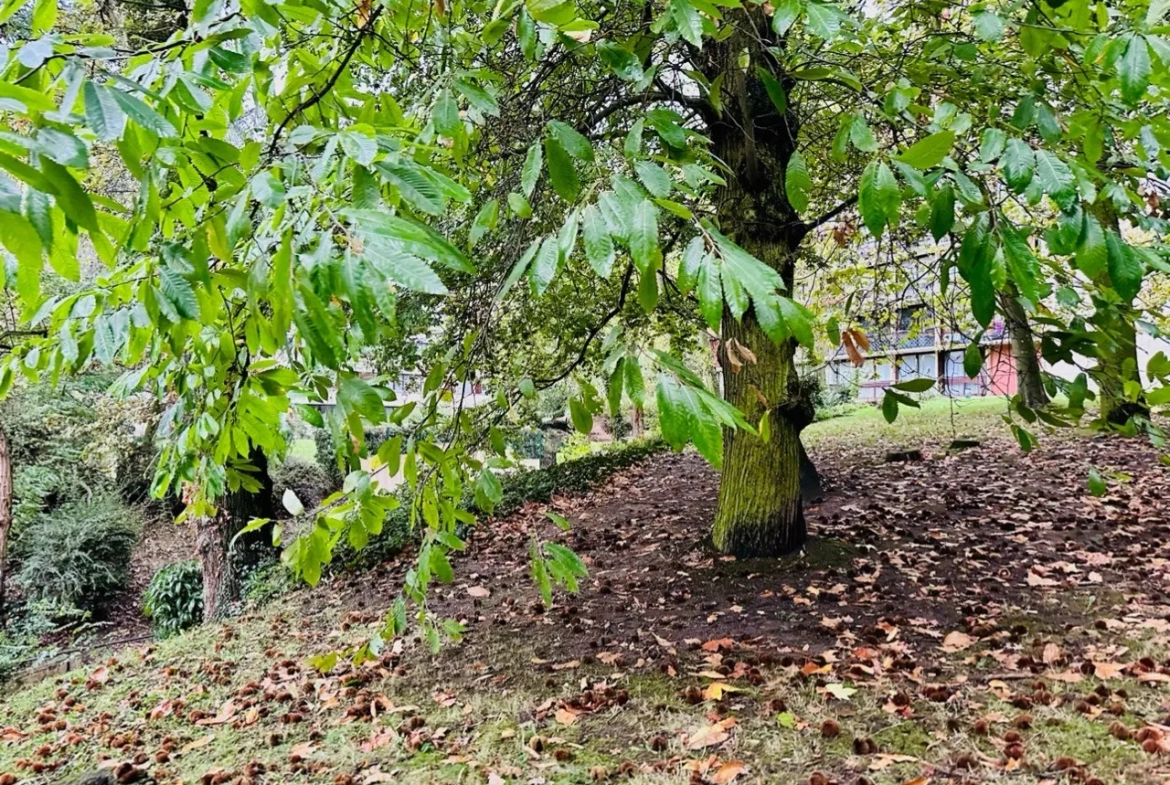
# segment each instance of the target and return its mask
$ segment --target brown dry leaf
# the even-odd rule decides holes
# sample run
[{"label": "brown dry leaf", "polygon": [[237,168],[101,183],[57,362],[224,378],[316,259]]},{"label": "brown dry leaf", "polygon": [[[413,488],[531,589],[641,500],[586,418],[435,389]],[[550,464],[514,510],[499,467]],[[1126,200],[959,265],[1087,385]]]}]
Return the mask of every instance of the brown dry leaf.
[{"label": "brown dry leaf", "polygon": [[724,638],[720,639],[715,639],[704,642],[701,647],[703,651],[712,652],[716,652],[721,650],[730,650],[734,645],[734,640],[730,638]]},{"label": "brown dry leaf", "polygon": [[487,785],[505,785],[505,781],[500,775],[493,771],[488,773],[487,781]]},{"label": "brown dry leaf", "polygon": [[201,719],[197,721],[196,725],[207,726],[216,726],[225,724],[231,721],[234,717],[236,713],[236,707],[233,700],[229,699],[221,705],[218,714],[214,717]]},{"label": "brown dry leaf", "polygon": [[735,779],[746,770],[746,765],[740,761],[731,761],[724,764],[709,777],[710,781],[716,785],[726,785]]},{"label": "brown dry leaf", "polygon": [[908,781],[904,782],[903,785],[928,785],[932,781],[931,777],[926,776],[924,775]]},{"label": "brown dry leaf", "polygon": [[1026,580],[1027,585],[1035,587],[1053,587],[1059,585],[1059,581],[1044,577],[1032,571],[1029,571]]},{"label": "brown dry leaf", "polygon": [[380,783],[395,782],[399,780],[400,776],[394,773],[389,773],[383,772],[376,768],[367,771],[363,778],[364,785],[371,785],[374,783]]},{"label": "brown dry leaf", "polygon": [[1098,678],[1104,680],[1119,677],[1123,672],[1125,667],[1123,664],[1114,662],[1096,662],[1094,665],[1094,675]]},{"label": "brown dry leaf", "polygon": [[475,586],[467,588],[467,593],[474,598],[485,598],[490,597],[491,593],[488,588],[480,586]]},{"label": "brown dry leaf", "polygon": [[569,726],[573,725],[579,717],[579,713],[567,708],[560,708],[555,713],[555,718],[558,723],[562,725]]},{"label": "brown dry leaf", "polygon": [[188,743],[180,749],[184,753],[207,746],[209,744],[215,739],[215,734],[210,734],[201,738]]},{"label": "brown dry leaf", "polygon": [[918,759],[913,756],[898,754],[892,754],[880,753],[874,756],[869,765],[870,771],[878,771],[886,768],[896,763],[903,763],[914,762]]},{"label": "brown dry leaf", "polygon": [[941,647],[943,651],[950,652],[956,652],[961,651],[969,647],[975,643],[976,639],[960,631],[952,631],[944,637]]},{"label": "brown dry leaf", "polygon": [[1170,682],[1170,675],[1158,672],[1149,672],[1139,674],[1137,678],[1138,682]]},{"label": "brown dry leaf", "polygon": [[720,722],[709,725],[695,732],[687,739],[686,746],[688,750],[697,750],[721,744],[729,738],[728,730],[735,725],[736,721],[733,716]]},{"label": "brown dry leaf", "polygon": [[252,707],[247,710],[244,720],[244,724],[248,726],[255,724],[259,720],[260,716],[259,709],[256,707]]},{"label": "brown dry leaf", "polygon": [[1045,645],[1042,654],[1042,658],[1043,662],[1050,665],[1059,661],[1062,657],[1063,653],[1060,647],[1054,643],[1049,643]]}]

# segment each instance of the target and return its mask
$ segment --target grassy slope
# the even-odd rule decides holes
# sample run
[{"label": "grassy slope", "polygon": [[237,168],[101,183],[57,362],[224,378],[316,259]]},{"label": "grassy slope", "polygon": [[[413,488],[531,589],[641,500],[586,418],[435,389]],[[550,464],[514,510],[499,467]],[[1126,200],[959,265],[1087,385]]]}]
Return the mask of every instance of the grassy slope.
[{"label": "grassy slope", "polygon": [[[158,782],[196,782],[219,769],[253,782],[529,782],[574,783],[613,778],[635,783],[681,782],[698,769],[713,783],[727,762],[742,761],[748,768],[735,782],[805,783],[815,770],[827,771],[842,785],[865,781],[896,785],[930,775],[935,783],[961,780],[969,763],[973,782],[1053,783],[1055,760],[1066,755],[1086,764],[1100,782],[1156,783],[1169,772],[1134,743],[1109,736],[1107,715],[1090,720],[1073,703],[1028,708],[1032,725],[1023,731],[1028,767],[1004,771],[1004,738],[1023,711],[1012,704],[1031,691],[1031,681],[989,679],[997,665],[976,647],[950,657],[952,672],[929,680],[960,682],[949,702],[921,699],[916,685],[864,678],[847,702],[828,698],[816,682],[778,664],[761,666],[761,679],[734,681],[739,690],[720,702],[688,703],[679,693],[711,682],[697,673],[711,666],[684,652],[679,676],[667,677],[653,667],[585,665],[533,672],[529,643],[501,632],[433,658],[409,646],[398,660],[319,678],[304,671],[281,680],[280,660],[303,664],[308,656],[359,639],[373,616],[340,620],[327,586],[310,593],[295,594],[231,625],[202,628],[144,650],[129,651],[99,670],[94,667],[0,697],[0,777],[10,771],[22,782],[65,782],[103,758],[124,759],[140,752],[153,761],[161,749],[173,749],[165,763],[150,765]],[[950,407],[939,399],[887,426],[876,409],[815,425],[808,434],[813,444],[848,438],[874,444],[946,442],[951,438]],[[613,703],[566,726],[554,719],[555,702],[601,682],[629,693],[629,702]],[[979,433],[997,420],[1003,401],[960,403],[960,433]],[[1165,691],[1114,678],[1108,687],[1126,691],[1130,714],[1156,713]],[[716,713],[737,720],[723,746],[691,750],[685,742]],[[248,722],[249,684],[266,690],[265,677],[295,694],[255,703],[261,715]],[[226,724],[198,725],[190,712],[219,713],[230,698],[237,707]],[[346,718],[348,708],[384,696],[375,721]],[[913,717],[892,714],[891,695],[904,688],[912,697]],[[1132,640],[1130,657],[1148,653],[1161,662],[1168,652],[1148,640]],[[69,724],[65,730],[46,730],[37,723],[49,706]],[[854,754],[854,738],[871,738],[888,757]],[[1081,684],[1049,684],[1051,691],[1087,693],[1099,683],[1091,677]],[[179,698],[187,701],[181,710],[150,720],[151,711]],[[17,761],[60,764],[60,769],[38,776]],[[842,725],[839,737],[823,738],[820,725],[830,719]],[[980,718],[990,718],[989,736],[971,730]],[[253,762],[264,764],[265,775],[244,776]]]}]

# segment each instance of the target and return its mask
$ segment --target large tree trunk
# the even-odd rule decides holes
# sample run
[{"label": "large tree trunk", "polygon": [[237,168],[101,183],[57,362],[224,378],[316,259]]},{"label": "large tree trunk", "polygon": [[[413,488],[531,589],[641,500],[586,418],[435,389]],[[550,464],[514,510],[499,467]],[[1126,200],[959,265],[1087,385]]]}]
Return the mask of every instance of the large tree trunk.
[{"label": "large tree trunk", "polygon": [[243,489],[228,493],[215,517],[202,519],[197,523],[197,541],[202,565],[203,583],[204,622],[225,618],[242,598],[243,581],[249,570],[262,562],[272,549],[265,530],[250,532],[236,539],[236,535],[253,519],[274,517],[273,485],[269,472],[267,459],[261,450],[254,449],[249,461],[259,469],[257,477],[263,487],[253,494]]},{"label": "large tree trunk", "polygon": [[6,594],[7,560],[8,540],[12,523],[13,483],[13,471],[10,446],[6,433],[0,424],[0,628],[6,626],[7,617]]},{"label": "large tree trunk", "polygon": [[1019,299],[1014,284],[1009,284],[1009,288],[999,296],[1000,307],[1006,318],[1010,336],[1013,359],[1017,376],[1019,393],[1025,405],[1033,409],[1045,407],[1049,402],[1049,397],[1045,389],[1034,335],[1025,310]]},{"label": "large tree trunk", "polygon": [[[723,552],[743,557],[771,557],[800,549],[807,534],[801,506],[799,433],[809,419],[803,400],[794,361],[796,342],[791,339],[776,343],[765,334],[750,308],[738,322],[726,309],[722,323],[721,359],[725,397],[755,423],[767,412],[772,436],[766,441],[745,431],[725,431],[723,471],[712,535],[715,546]],[[707,114],[715,156],[727,165],[726,182],[717,195],[717,213],[722,231],[763,262],[779,272],[791,292],[794,277],[795,251],[805,229],[789,204],[784,189],[784,168],[793,151],[798,126],[793,112],[780,113],[773,104],[756,68],[768,60],[767,47],[771,34],[767,18],[760,10],[735,11],[745,17],[729,38],[703,49],[705,75],[711,80],[723,75],[724,112]],[[728,346],[744,345],[756,358],[738,369],[727,357]]]}]

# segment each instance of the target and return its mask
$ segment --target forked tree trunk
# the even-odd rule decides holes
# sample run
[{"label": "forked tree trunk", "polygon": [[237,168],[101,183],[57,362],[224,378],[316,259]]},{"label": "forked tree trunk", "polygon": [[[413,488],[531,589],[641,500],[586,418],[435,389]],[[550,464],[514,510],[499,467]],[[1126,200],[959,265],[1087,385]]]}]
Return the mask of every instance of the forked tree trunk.
[{"label": "forked tree trunk", "polygon": [[266,530],[251,532],[235,539],[240,530],[255,518],[272,518],[274,513],[273,484],[269,473],[267,459],[261,450],[254,450],[249,462],[260,469],[257,478],[263,487],[254,494],[243,490],[228,493],[214,518],[198,520],[197,529],[198,548],[202,565],[204,613],[204,622],[223,619],[241,599],[244,580],[249,570],[261,562],[272,550]]},{"label": "forked tree trunk", "polygon": [[[726,309],[722,322],[721,349],[725,398],[744,412],[749,422],[757,423],[767,411],[771,434],[768,440],[743,431],[725,430],[723,470],[712,534],[713,542],[720,551],[742,557],[771,557],[798,550],[805,541],[806,529],[801,505],[799,433],[808,420],[794,361],[796,343],[792,338],[776,343],[765,334],[750,308],[738,322]],[[716,209],[722,232],[781,275],[791,294],[795,263],[794,252],[805,232],[784,191],[784,169],[792,153],[798,129],[794,112],[778,112],[757,70],[770,56],[767,50],[772,33],[762,10],[734,10],[743,17],[730,37],[703,49],[704,73],[711,81],[723,77],[723,112],[705,114],[711,133],[713,154],[726,165],[726,183],[718,192]],[[728,346],[745,346],[756,359],[740,366],[727,360]]]},{"label": "forked tree trunk", "polygon": [[1017,376],[1019,393],[1025,405],[1033,409],[1045,407],[1049,402],[1049,397],[1045,389],[1034,335],[1025,310],[1019,299],[1014,284],[1009,284],[1008,290],[1002,293],[999,298],[1000,306],[1006,318],[1010,336],[1013,360]]},{"label": "forked tree trunk", "polygon": [[10,444],[1,424],[0,427],[0,629],[7,625],[7,606],[6,589],[8,540],[12,523],[13,485],[13,471]]}]

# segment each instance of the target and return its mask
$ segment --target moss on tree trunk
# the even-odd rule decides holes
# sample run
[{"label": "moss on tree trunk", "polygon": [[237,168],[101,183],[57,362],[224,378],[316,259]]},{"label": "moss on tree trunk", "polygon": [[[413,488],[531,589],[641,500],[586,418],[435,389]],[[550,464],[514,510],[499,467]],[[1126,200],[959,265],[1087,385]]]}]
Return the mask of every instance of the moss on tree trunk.
[{"label": "moss on tree trunk", "polygon": [[[719,550],[742,557],[772,557],[800,549],[806,535],[800,492],[800,431],[811,418],[801,394],[794,360],[796,342],[791,338],[776,343],[764,333],[750,308],[738,321],[726,310],[722,321],[720,355],[726,399],[744,412],[749,422],[758,423],[767,411],[771,435],[767,441],[748,432],[725,430],[723,470],[712,537]],[[726,181],[717,194],[716,212],[722,232],[780,274],[791,294],[794,279],[795,251],[807,230],[786,198],[784,171],[798,136],[796,112],[778,110],[759,74],[757,65],[770,59],[769,46],[773,36],[767,16],[757,9],[732,11],[742,16],[730,37],[703,49],[703,71],[709,79],[723,78],[724,112],[707,114],[714,154],[726,164]],[[793,83],[782,77],[786,90]]]}]

